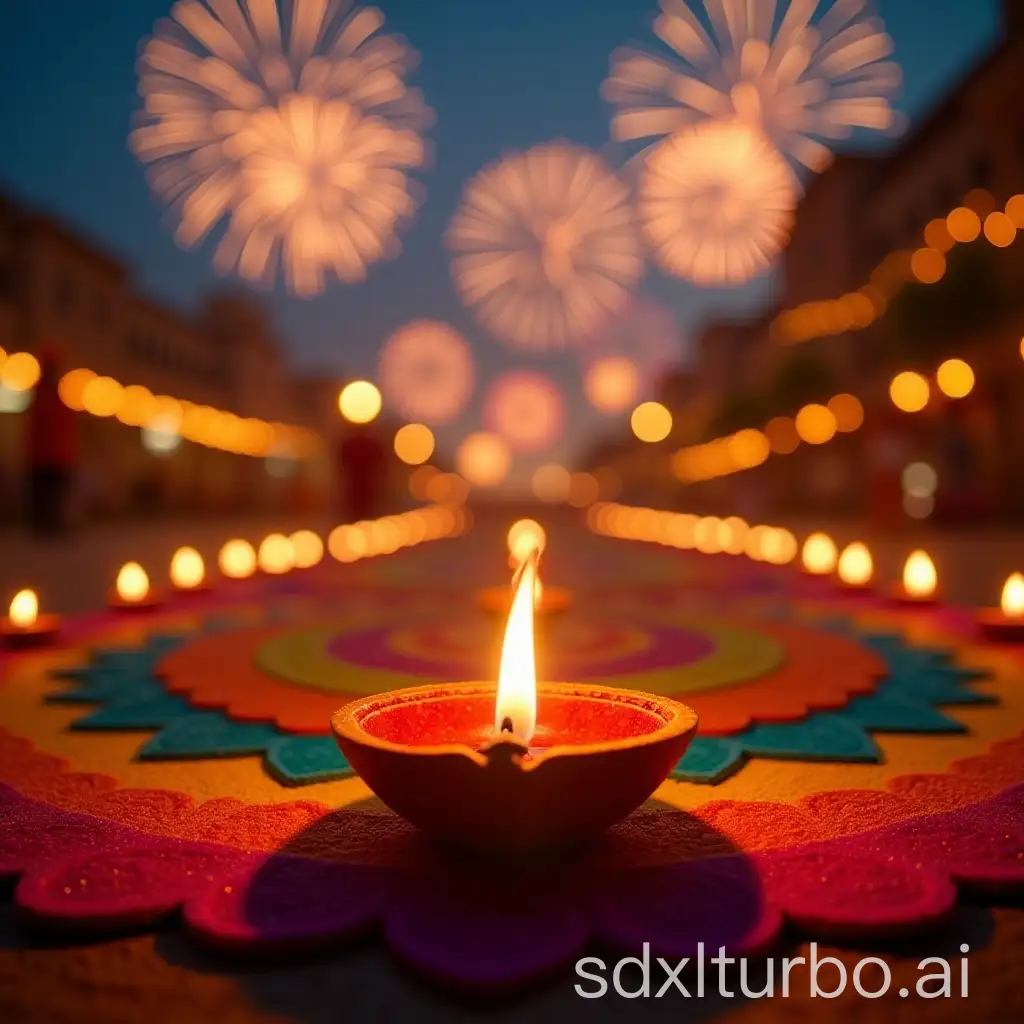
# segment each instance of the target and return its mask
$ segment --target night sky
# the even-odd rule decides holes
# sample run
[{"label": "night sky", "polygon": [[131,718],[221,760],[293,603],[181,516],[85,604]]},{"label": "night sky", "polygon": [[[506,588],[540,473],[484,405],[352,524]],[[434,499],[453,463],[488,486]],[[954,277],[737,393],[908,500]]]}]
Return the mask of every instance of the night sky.
[{"label": "night sky", "polygon": [[[373,376],[377,347],[398,325],[417,317],[439,318],[455,324],[474,343],[482,380],[512,366],[529,365],[550,372],[563,388],[573,415],[565,442],[551,456],[567,458],[601,426],[600,418],[583,410],[577,359],[569,355],[525,357],[490,339],[461,308],[452,287],[442,235],[465,180],[486,163],[507,152],[552,139],[565,139],[608,151],[609,110],[598,95],[612,49],[626,43],[648,43],[656,0],[380,0],[389,30],[404,35],[421,56],[421,66],[409,81],[422,88],[439,121],[431,133],[436,158],[424,179],[428,200],[405,235],[400,259],[373,267],[368,281],[356,288],[335,284],[319,298],[298,301],[278,291],[268,296],[295,365],[337,373]],[[130,265],[141,290],[184,310],[194,308],[200,295],[219,280],[211,269],[211,246],[184,252],[172,241],[170,221],[146,185],[141,167],[127,150],[126,139],[138,102],[134,67],[139,43],[172,6],[169,0],[31,0],[5,3],[0,38],[0,184],[17,197],[60,216]],[[879,7],[906,75],[901,107],[913,117],[922,113],[991,42],[997,31],[998,0],[881,0]],[[649,270],[641,291],[674,311],[685,334],[693,337],[703,319],[753,308],[769,294],[767,281],[738,291],[702,292]],[[453,440],[479,425],[479,406],[471,406],[445,439]]]}]

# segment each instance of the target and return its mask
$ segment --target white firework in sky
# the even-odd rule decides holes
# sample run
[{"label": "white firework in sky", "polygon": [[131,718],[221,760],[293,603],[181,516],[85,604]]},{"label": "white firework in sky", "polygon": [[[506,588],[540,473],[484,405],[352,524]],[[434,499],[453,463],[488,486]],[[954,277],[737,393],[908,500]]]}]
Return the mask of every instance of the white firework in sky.
[{"label": "white firework in sky", "polygon": [[201,243],[224,219],[228,223],[214,255],[217,269],[269,284],[280,260],[289,290],[306,296],[322,291],[329,273],[348,283],[363,280],[370,264],[398,250],[397,229],[416,209],[409,172],[425,165],[426,147],[421,133],[433,119],[419,92],[405,85],[416,56],[400,38],[380,32],[385,20],[379,11],[341,0],[179,0],[143,47],[139,65],[139,87],[145,107],[130,141],[134,151],[147,166],[152,187],[178,214],[177,240],[188,247]]},{"label": "white firework in sky", "polygon": [[481,170],[466,186],[460,206],[449,227],[447,239],[455,255],[451,269],[461,298],[496,337],[525,348],[539,349],[563,346],[590,337],[626,303],[643,270],[641,244],[627,186],[592,152],[573,145],[552,142],[507,157]]},{"label": "white firework in sky", "polygon": [[738,118],[761,131],[788,158],[818,172],[832,159],[830,143],[848,137],[854,129],[892,130],[898,122],[890,103],[902,81],[900,66],[888,59],[895,48],[880,19],[872,15],[869,0],[710,0],[659,0],[661,11],[654,24],[655,35],[681,59],[626,48],[613,54],[610,75],[603,87],[604,98],[616,108],[611,128],[616,141],[657,140],[707,119],[725,120]]},{"label": "white firework in sky", "polygon": [[739,285],[765,270],[788,241],[796,195],[794,172],[779,152],[758,132],[735,122],[707,122],[689,130],[677,132],[655,147],[643,166],[638,189],[638,206],[643,228],[658,263],[668,272],[701,285]]}]

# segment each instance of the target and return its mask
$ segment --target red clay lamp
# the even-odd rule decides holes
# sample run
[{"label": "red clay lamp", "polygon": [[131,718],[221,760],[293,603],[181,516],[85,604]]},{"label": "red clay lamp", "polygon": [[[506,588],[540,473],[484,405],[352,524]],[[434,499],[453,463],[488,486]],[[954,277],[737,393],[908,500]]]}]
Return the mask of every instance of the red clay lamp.
[{"label": "red clay lamp", "polygon": [[23,589],[16,594],[10,604],[8,616],[0,621],[0,646],[15,650],[20,650],[48,645],[55,639],[59,630],[60,620],[56,615],[40,615],[38,597],[32,589]]},{"label": "red clay lamp", "polygon": [[1024,575],[1016,571],[1006,581],[1001,594],[1000,608],[982,609],[977,613],[977,621],[983,636],[989,640],[1006,643],[1015,643],[1024,642]]},{"label": "red clay lamp", "polygon": [[679,702],[643,693],[596,686],[536,682],[533,595],[536,584],[538,553],[535,549],[517,573],[504,638],[497,689],[487,683],[456,683],[420,687],[379,694],[350,703],[332,717],[332,727],[340,749],[371,790],[391,808],[440,842],[503,856],[567,847],[593,839],[642,804],[667,776],[687,748],[697,728],[697,714]]}]

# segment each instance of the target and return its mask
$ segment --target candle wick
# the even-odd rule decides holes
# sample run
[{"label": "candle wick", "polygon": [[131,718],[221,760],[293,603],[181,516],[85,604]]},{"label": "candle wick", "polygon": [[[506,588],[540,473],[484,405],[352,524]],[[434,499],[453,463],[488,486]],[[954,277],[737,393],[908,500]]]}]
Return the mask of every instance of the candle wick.
[{"label": "candle wick", "polygon": [[513,722],[510,716],[506,716],[502,719],[500,732],[514,734]]}]

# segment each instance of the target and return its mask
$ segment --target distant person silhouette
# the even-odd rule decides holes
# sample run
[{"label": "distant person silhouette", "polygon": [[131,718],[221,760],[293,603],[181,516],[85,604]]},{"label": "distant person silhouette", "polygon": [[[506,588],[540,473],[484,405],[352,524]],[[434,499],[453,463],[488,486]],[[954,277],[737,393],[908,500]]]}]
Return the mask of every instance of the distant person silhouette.
[{"label": "distant person silhouette", "polygon": [[339,448],[339,476],[343,498],[342,513],[348,523],[377,517],[383,493],[387,466],[387,457],[383,445],[370,427],[360,425],[351,427],[342,437]]},{"label": "distant person silhouette", "polygon": [[42,353],[40,361],[41,374],[29,414],[28,451],[29,518],[31,527],[37,534],[51,536],[62,533],[67,525],[68,505],[79,457],[76,414],[61,400],[58,390],[60,377],[59,358],[55,352],[47,350]]}]

